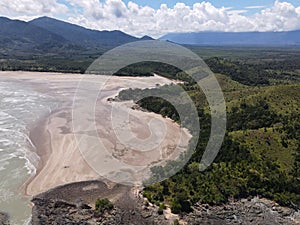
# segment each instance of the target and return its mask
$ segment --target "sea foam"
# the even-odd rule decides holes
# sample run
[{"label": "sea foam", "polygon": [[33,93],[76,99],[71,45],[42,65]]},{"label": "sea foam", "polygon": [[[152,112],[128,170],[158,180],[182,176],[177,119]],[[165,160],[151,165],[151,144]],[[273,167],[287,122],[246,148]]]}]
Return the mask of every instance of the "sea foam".
[{"label": "sea foam", "polygon": [[36,168],[39,161],[39,157],[35,152],[34,146],[29,137],[30,132],[29,128],[57,106],[57,100],[52,97],[42,93],[35,91],[33,87],[24,83],[0,78],[0,211],[4,211],[9,213],[13,224],[26,224],[30,215],[29,198],[25,199],[20,193],[20,189],[23,184],[28,178],[36,173]]}]

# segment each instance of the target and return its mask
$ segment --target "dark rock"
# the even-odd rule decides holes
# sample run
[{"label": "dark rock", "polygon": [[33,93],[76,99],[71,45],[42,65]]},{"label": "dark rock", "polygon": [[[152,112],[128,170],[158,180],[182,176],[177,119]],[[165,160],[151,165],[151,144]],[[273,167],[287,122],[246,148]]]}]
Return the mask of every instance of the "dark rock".
[{"label": "dark rock", "polygon": [[0,212],[0,225],[9,225],[9,216],[7,214]]},{"label": "dark rock", "polygon": [[[144,212],[143,207],[144,203],[142,199],[134,198],[130,187],[122,185],[116,185],[109,189],[102,181],[89,181],[70,184],[53,189],[47,192],[34,197],[32,201],[34,204],[32,211],[32,225],[64,224],[97,225],[95,224],[110,225],[121,224],[144,225],[153,225],[157,224],[164,225],[170,224],[165,221],[163,216],[158,215],[156,207],[149,207]],[[113,197],[114,208],[103,212],[97,211],[90,206],[94,206],[96,199],[108,197],[108,196]]]},{"label": "dark rock", "polygon": [[76,208],[79,209],[91,209],[91,207],[89,205],[85,204],[83,200],[81,199],[77,199],[75,203],[76,203]]},{"label": "dark rock", "polygon": [[67,202],[61,200],[57,200],[56,202],[55,200],[54,207],[55,208],[76,208],[76,205],[75,204],[71,204]]},{"label": "dark rock", "polygon": [[280,225],[278,224],[286,225],[299,224],[299,211],[290,208],[277,206],[279,205],[274,202],[266,199],[255,198],[249,199],[243,199],[239,201],[232,201],[227,204],[223,206],[195,205],[194,212],[189,214],[181,215],[181,219],[190,225],[203,224],[203,225],[212,224],[220,224],[224,225],[228,224],[244,224],[250,225],[254,224],[273,225]]},{"label": "dark rock", "polygon": [[[91,181],[69,184],[49,191],[36,197],[32,201],[34,204],[32,216],[32,225],[64,224],[73,225],[95,225],[99,224],[106,225],[126,224],[135,225],[166,225],[173,224],[172,218],[165,218],[165,215],[157,215],[158,207],[151,204],[145,204],[146,200],[142,196],[134,197],[131,187],[120,185],[116,185],[109,189],[102,181]],[[295,208],[282,207],[272,201],[258,197],[238,200],[231,200],[228,204],[221,206],[212,206],[205,204],[196,204],[192,213],[180,215],[178,219],[185,224],[192,225],[206,225],[210,224],[214,225],[239,224],[252,225],[256,224],[271,225],[291,225],[300,223],[300,212]],[[95,210],[91,207],[95,204],[97,198],[113,198],[114,209],[101,212]]]}]

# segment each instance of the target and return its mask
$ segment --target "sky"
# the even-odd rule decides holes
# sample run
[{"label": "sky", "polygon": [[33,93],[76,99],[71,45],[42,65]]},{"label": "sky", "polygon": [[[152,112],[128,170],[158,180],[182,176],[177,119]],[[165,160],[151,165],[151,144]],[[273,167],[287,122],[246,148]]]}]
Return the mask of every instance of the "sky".
[{"label": "sky", "polygon": [[157,38],[169,33],[211,31],[224,31],[228,32],[249,31],[283,31],[300,29],[300,0],[208,0],[204,1],[190,0],[183,1],[177,0],[109,0],[0,0],[0,15],[14,19],[18,19],[27,21],[42,16],[47,16],[73,23],[89,28],[99,30],[120,30],[129,34],[140,37],[146,35]]}]

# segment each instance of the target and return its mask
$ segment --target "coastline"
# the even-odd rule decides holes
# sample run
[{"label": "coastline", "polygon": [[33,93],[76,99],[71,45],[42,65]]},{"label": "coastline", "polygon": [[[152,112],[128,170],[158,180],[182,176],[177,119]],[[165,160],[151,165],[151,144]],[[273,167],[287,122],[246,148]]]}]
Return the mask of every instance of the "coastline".
[{"label": "coastline", "polygon": [[[59,74],[45,74],[42,80],[34,78],[41,73],[27,73],[18,75],[19,80],[25,80],[29,78],[29,83],[42,84],[33,86],[39,91],[47,93],[56,98],[63,96],[64,105],[44,116],[44,117],[31,127],[29,137],[34,146],[33,151],[40,157],[35,173],[26,181],[21,190],[28,197],[35,196],[56,187],[70,183],[93,180],[102,180],[106,182],[85,160],[77,145],[78,145],[72,125],[72,98],[78,82],[83,76],[75,76]],[[104,90],[106,94],[96,102],[101,106],[97,112],[96,123],[97,131],[105,142],[105,146],[111,154],[117,154],[117,159],[133,165],[137,163],[148,165],[167,158],[169,154],[174,151],[173,147],[179,137],[180,129],[183,133],[186,145],[191,137],[187,130],[181,130],[180,126],[169,119],[165,118],[158,114],[131,109],[131,103],[125,102],[118,103],[117,109],[122,113],[128,110],[131,118],[130,126],[134,134],[141,139],[147,138],[150,134],[149,125],[152,119],[156,119],[163,120],[167,128],[168,133],[162,146],[149,152],[138,152],[130,149],[120,155],[122,145],[118,144],[116,150],[116,138],[115,134],[110,134],[111,127],[108,123],[108,115],[102,112],[101,108],[110,109],[112,103],[106,100],[111,96],[116,96],[123,88],[152,88],[159,84],[169,84],[175,82],[168,79],[157,76],[149,78],[112,77],[109,83],[107,83]],[[90,126],[89,118],[85,118],[81,127],[86,127]],[[102,77],[96,76],[100,83],[106,80],[105,76]],[[109,156],[106,152],[103,157]],[[47,87],[43,87],[46,81]],[[176,155],[180,154],[177,149]]]},{"label": "coastline", "polygon": [[36,169],[35,173],[31,175],[29,179],[26,180],[26,181],[21,188],[22,194],[28,197],[32,196],[27,194],[27,188],[30,183],[41,171],[44,167],[49,157],[52,152],[50,140],[50,134],[46,128],[46,127],[49,122],[49,121],[51,114],[50,114],[45,116],[39,121],[38,121],[36,125],[30,128],[29,134],[29,138],[31,142],[33,145],[31,150],[35,152],[38,155],[39,159],[37,166],[36,164]]},{"label": "coastline", "polygon": [[[24,191],[27,197],[41,193],[52,193],[56,191],[57,195],[64,193],[69,197],[68,193],[71,193],[75,197],[81,198],[80,192],[71,192],[76,189],[69,188],[72,186],[77,189],[79,187],[87,182],[102,182],[107,182],[101,179],[96,181],[93,178],[85,179],[77,177],[78,181],[71,180],[67,181],[62,179],[60,184],[58,183],[43,189],[46,191],[30,189],[31,182],[38,177],[42,178],[39,180],[43,182],[43,171],[46,167],[51,168],[51,162],[57,162],[61,160],[60,156],[64,149],[63,147],[67,145],[72,146],[73,152],[77,157],[79,155],[75,153],[76,148],[77,147],[71,144],[72,134],[68,132],[66,124],[68,124],[68,114],[69,108],[65,107],[58,110],[54,111],[47,115],[39,121],[36,124],[30,131],[30,139],[36,148],[35,152],[39,155],[40,159],[35,175],[33,176],[26,182]],[[245,207],[244,204],[251,209],[252,205],[248,205],[248,200],[242,200],[231,208],[229,204],[225,205],[222,214],[223,220],[232,218],[226,215],[227,213],[232,214],[233,211],[237,215],[242,215],[243,211]],[[202,209],[202,205],[200,205],[195,214],[191,214],[187,219],[191,222],[195,221],[195,215],[199,219],[199,223],[203,222],[200,218],[210,218],[210,215],[206,215],[205,213],[207,209],[206,206]],[[118,198],[119,197],[118,193],[120,189],[118,184],[115,189],[113,184],[107,188],[109,193],[114,193]],[[292,213],[288,213],[288,217],[296,217],[295,220],[299,221],[300,216],[299,212],[289,211]],[[254,199],[254,205],[262,205],[266,203],[265,199],[263,201]],[[63,171],[62,175],[69,176],[63,173],[70,168],[65,168],[57,166],[58,170]],[[272,201],[271,203],[267,202],[271,207],[267,206],[267,210],[277,207]],[[261,212],[255,212],[251,217],[257,216]],[[145,112],[138,111],[140,116],[142,115],[146,115]],[[101,188],[103,186],[99,184],[100,191],[98,192],[104,194]],[[216,207],[214,208],[210,208],[210,210],[220,210],[220,208]],[[94,186],[91,186],[85,190],[93,190]],[[279,215],[283,218],[288,219],[286,215]],[[51,198],[56,195],[50,195],[45,198]],[[241,207],[241,211],[237,210],[236,207]],[[48,180],[52,178],[50,173]],[[116,192],[110,192],[113,190],[119,190]],[[59,153],[56,157],[52,155]],[[264,207],[262,211],[267,211]],[[124,102],[120,104],[127,105]],[[63,163],[57,165],[63,166]],[[37,180],[35,184],[40,183]],[[138,131],[141,129],[134,128]],[[245,219],[243,216],[240,220]],[[172,128],[176,128],[176,126],[172,126]],[[154,118],[156,116],[152,114]],[[146,134],[141,136],[147,136]],[[276,209],[274,213],[277,213]],[[268,213],[267,216],[271,216]]]}]

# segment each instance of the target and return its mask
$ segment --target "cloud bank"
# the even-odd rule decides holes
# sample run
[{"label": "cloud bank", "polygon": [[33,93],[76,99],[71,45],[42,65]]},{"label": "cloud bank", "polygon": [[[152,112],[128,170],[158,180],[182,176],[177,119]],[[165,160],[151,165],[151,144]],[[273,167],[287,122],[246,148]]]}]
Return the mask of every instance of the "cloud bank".
[{"label": "cloud bank", "polygon": [[[191,7],[183,3],[178,3],[170,9],[166,4],[162,4],[159,9],[155,9],[148,6],[141,6],[134,2],[130,2],[126,4],[121,0],[108,0],[104,1],[92,0],[1,0],[0,7],[0,14],[8,16],[23,19],[28,19],[43,15],[53,16],[59,19],[63,19],[67,21],[97,30],[121,30],[127,33],[137,36],[149,35],[154,37],[158,37],[167,33],[182,32],[213,31],[280,31],[300,29],[300,6],[295,6],[290,3],[276,0],[272,6],[268,8],[261,6],[250,6],[243,9],[221,8],[216,7],[209,2],[194,3]],[[254,14],[248,13],[251,9],[260,9],[260,12]]]}]

